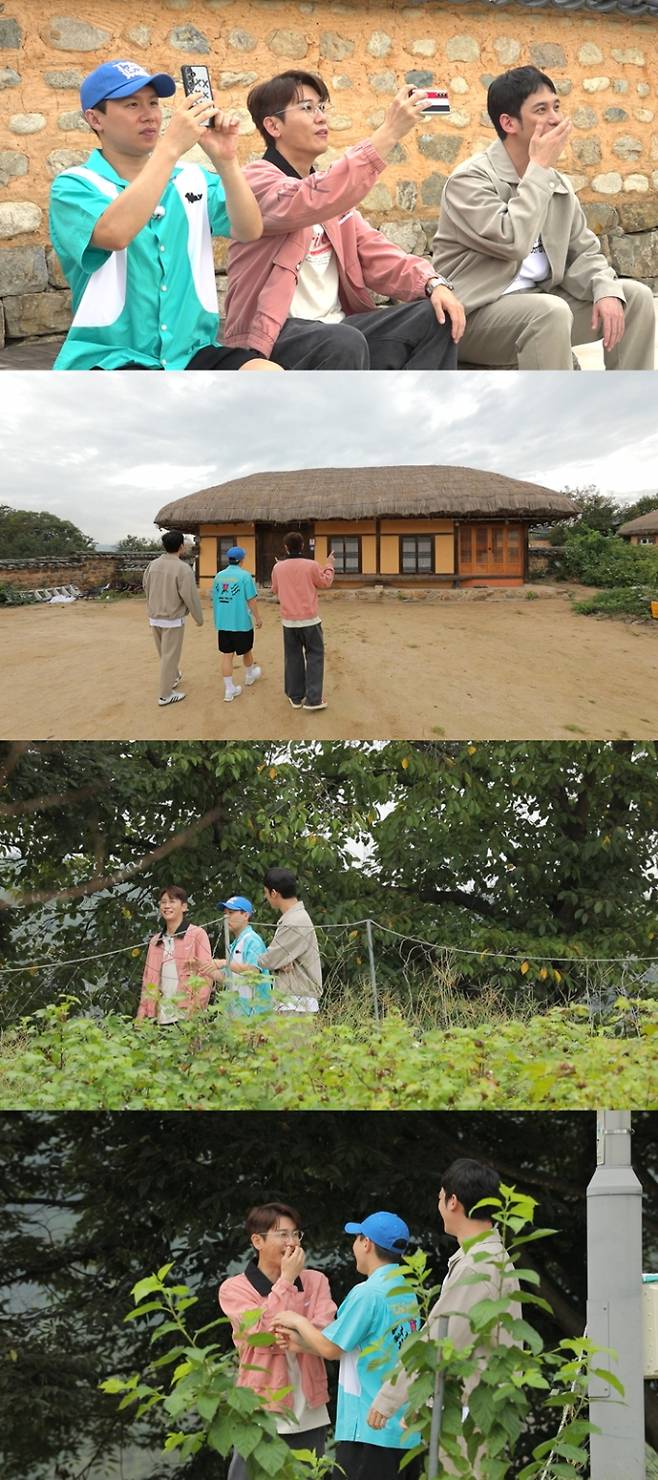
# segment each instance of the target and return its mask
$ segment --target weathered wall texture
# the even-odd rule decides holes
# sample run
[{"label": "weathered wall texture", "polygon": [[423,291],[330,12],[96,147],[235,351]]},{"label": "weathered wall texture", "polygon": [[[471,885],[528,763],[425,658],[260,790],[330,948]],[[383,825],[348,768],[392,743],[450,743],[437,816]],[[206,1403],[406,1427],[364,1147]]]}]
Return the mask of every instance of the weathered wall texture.
[{"label": "weathered wall texture", "polygon": [[94,590],[106,585],[115,586],[121,585],[126,581],[130,584],[140,570],[144,568],[150,557],[134,556],[130,558],[109,553],[82,553],[60,557],[0,561],[0,584],[29,591],[66,585],[75,585],[82,591]]},{"label": "weathered wall texture", "polygon": [[658,25],[657,18],[530,9],[512,3],[502,11],[483,5],[453,6],[448,1],[360,0],[350,4],[327,0],[156,0],[80,0],[67,12],[64,0],[7,0],[0,8],[0,308],[4,305],[7,337],[62,331],[68,324],[69,304],[57,263],[48,249],[47,204],[50,181],[62,168],[85,159],[94,140],[79,112],[78,89],[81,78],[102,61],[116,55],[138,59],[150,68],[179,74],[180,64],[195,58],[210,66],[217,99],[243,113],[243,160],[258,156],[260,140],[243,105],[250,84],[292,64],[323,72],[333,99],[331,158],[379,124],[388,101],[402,81],[449,87],[452,117],[426,125],[396,148],[394,159],[365,202],[371,220],[409,251],[426,252],[433,232],[444,180],[456,163],[493,139],[484,108],[487,81],[507,66],[532,62],[552,74],[576,127],[564,163],[617,269],[658,286]]}]

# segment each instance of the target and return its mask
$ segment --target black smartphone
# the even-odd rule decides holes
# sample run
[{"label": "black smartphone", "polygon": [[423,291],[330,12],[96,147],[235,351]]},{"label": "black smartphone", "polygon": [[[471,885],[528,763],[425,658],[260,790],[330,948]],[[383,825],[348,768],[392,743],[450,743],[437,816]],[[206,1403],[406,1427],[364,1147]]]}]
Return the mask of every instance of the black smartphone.
[{"label": "black smartphone", "polygon": [[[186,97],[192,94],[197,94],[211,102],[214,101],[208,68],[201,64],[190,64],[181,66],[181,73],[184,92]],[[211,118],[204,126],[211,127],[213,122]]]}]

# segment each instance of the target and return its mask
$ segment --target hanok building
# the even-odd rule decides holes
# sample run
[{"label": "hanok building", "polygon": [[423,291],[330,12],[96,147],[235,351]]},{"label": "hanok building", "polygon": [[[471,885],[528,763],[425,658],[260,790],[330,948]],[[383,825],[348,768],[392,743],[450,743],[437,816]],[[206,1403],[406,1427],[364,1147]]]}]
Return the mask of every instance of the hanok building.
[{"label": "hanok building", "polygon": [[625,538],[630,543],[636,545],[653,545],[658,547],[658,508],[627,522],[619,527],[617,533]]},{"label": "hanok building", "polygon": [[321,562],[333,551],[338,583],[349,587],[370,584],[406,585],[521,585],[528,576],[528,527],[570,518],[577,512],[566,496],[544,487],[487,471],[451,466],[390,466],[379,467],[307,469],[258,473],[212,487],[166,504],[155,517],[157,526],[195,534],[199,545],[198,576],[201,589],[209,587],[217,570],[225,564],[227,550],[237,543],[246,549],[246,566],[254,572],[259,585],[268,585],[275,560],[284,555],[283,536],[293,527],[304,535],[308,552]]}]

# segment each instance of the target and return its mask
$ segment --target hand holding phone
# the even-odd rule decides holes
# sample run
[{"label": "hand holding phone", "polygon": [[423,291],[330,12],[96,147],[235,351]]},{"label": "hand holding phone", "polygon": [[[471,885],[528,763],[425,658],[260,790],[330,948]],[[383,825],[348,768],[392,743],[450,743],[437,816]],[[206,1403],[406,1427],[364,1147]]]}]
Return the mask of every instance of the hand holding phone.
[{"label": "hand holding phone", "polygon": [[422,117],[443,116],[448,116],[450,113],[450,105],[447,91],[436,89],[426,89],[426,102],[422,112]]},{"label": "hand holding phone", "polygon": [[[182,65],[181,72],[184,92],[186,97],[194,94],[199,96],[199,98],[211,103],[214,102],[208,68],[201,64]],[[204,127],[212,127],[214,122],[211,118],[204,122]]]}]

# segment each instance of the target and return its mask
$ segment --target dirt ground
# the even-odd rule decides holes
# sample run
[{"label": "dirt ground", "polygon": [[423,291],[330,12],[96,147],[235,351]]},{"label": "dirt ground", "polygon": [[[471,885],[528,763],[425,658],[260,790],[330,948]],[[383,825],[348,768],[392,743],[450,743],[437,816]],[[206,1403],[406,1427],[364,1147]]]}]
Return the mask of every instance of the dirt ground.
[{"label": "dirt ground", "polygon": [[283,692],[282,640],[277,607],[262,603],[263,630],[257,634],[256,655],[264,676],[231,704],[224,703],[215,636],[208,609],[203,630],[188,622],[182,659],[184,703],[159,709],[157,657],[140,599],[0,609],[0,638],[4,669],[3,739],[258,739],[471,738],[475,739],[654,738],[658,733],[658,626],[575,615],[566,590],[531,601],[524,589],[490,594],[486,599],[426,603],[385,600],[369,603],[338,596],[322,604],[327,655],[325,687],[328,709],[318,714],[292,710]]}]

